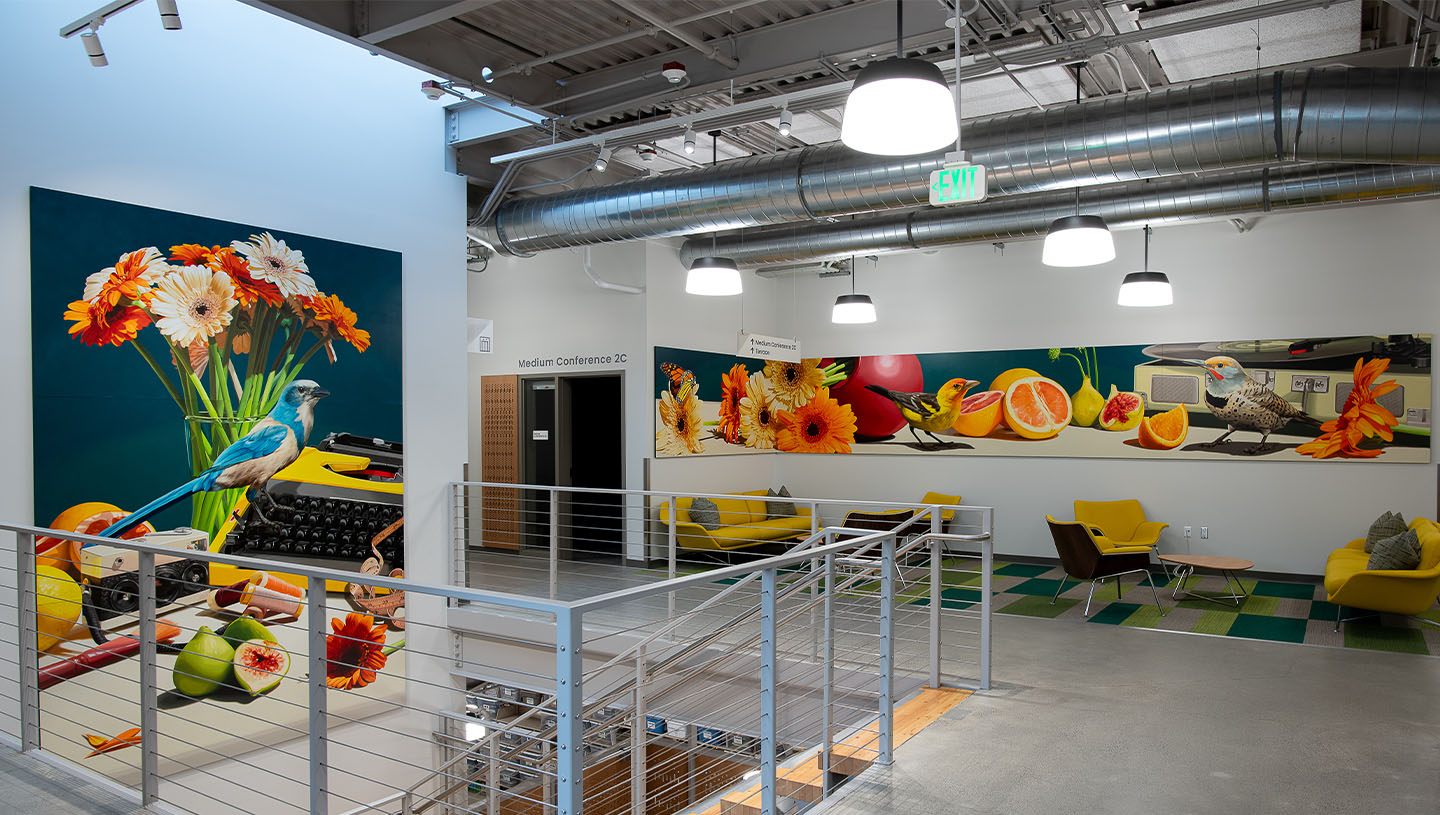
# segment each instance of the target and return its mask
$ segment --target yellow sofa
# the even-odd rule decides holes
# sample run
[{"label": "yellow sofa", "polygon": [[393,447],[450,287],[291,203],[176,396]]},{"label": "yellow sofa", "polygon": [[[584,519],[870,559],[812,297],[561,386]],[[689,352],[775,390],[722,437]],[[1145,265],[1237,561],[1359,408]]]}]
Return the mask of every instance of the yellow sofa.
[{"label": "yellow sofa", "polygon": [[[711,498],[717,507],[722,525],[712,531],[690,520],[689,509],[694,499],[687,497],[677,497],[678,511],[676,521],[677,547],[685,549],[712,550],[735,550],[806,535],[811,531],[811,510],[797,505],[795,516],[769,519],[766,503],[767,491],[763,489],[733,494],[734,498]],[[659,520],[663,527],[668,527],[670,519],[669,501],[660,503]],[[787,501],[792,499],[771,497],[770,500]]]},{"label": "yellow sofa", "polygon": [[[1370,555],[1364,551],[1364,538],[1356,539],[1330,554],[1325,568],[1324,581],[1328,601],[1338,606],[1378,612],[1412,616],[1421,614],[1433,606],[1440,592],[1440,526],[1426,518],[1415,518],[1408,527],[1415,531],[1420,544],[1420,566],[1412,570],[1366,570]],[[1337,608],[1337,630],[1340,621]]]}]

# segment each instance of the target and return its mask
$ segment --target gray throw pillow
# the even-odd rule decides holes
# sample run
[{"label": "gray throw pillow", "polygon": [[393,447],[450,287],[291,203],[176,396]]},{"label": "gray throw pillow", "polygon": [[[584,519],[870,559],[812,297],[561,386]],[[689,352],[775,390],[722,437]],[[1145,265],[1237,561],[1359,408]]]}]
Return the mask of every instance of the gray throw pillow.
[{"label": "gray throw pillow", "polygon": [[[798,514],[794,502],[788,501],[775,501],[771,500],[766,502],[768,520],[793,517]],[[788,498],[792,497],[787,488],[782,485],[778,492],[773,489],[767,490],[767,497],[774,498]]]},{"label": "gray throw pillow", "polygon": [[1374,546],[1378,541],[1398,535],[1406,531],[1407,525],[1401,514],[1387,511],[1371,525],[1366,535],[1365,552],[1372,553]]},{"label": "gray throw pillow", "polygon": [[691,521],[703,527],[708,531],[714,531],[722,525],[717,505],[708,498],[696,498],[692,502],[688,511]]},{"label": "gray throw pillow", "polygon": [[1415,532],[1408,529],[1403,533],[1377,541],[1367,565],[1367,570],[1413,570],[1419,566],[1420,558],[1418,538]]}]

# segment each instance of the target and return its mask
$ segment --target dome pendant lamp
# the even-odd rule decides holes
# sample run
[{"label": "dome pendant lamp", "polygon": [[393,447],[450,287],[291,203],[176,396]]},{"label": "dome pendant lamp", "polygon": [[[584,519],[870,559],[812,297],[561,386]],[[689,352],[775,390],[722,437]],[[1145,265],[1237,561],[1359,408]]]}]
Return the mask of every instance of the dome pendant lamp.
[{"label": "dome pendant lamp", "polygon": [[[685,290],[687,294],[706,296],[731,296],[741,294],[743,289],[741,277],[736,263],[733,259],[716,256],[714,249],[716,238],[712,232],[712,256],[698,257],[690,264],[686,278]],[[716,130],[709,133],[712,138],[712,166],[718,162],[718,138],[720,131]]]},{"label": "dome pendant lamp", "polygon": [[[1075,189],[1075,215],[1058,218],[1051,223],[1043,245],[1042,261],[1046,266],[1065,267],[1079,267],[1092,266],[1111,261],[1116,257],[1113,238],[1103,218],[1097,215],[1081,215],[1080,210],[1080,196],[1078,185]],[[1076,73],[1076,103],[1080,102],[1081,95],[1080,72],[1077,66]]]},{"label": "dome pendant lamp", "polygon": [[897,0],[896,57],[867,65],[860,71],[849,94],[842,118],[841,139],[845,145],[860,152],[879,155],[912,155],[936,151],[955,141],[958,131],[951,93],[939,68],[924,60],[903,58],[902,38],[903,0]]},{"label": "dome pendant lamp", "polygon": [[876,322],[877,318],[876,310],[872,300],[868,295],[855,293],[855,278],[858,271],[858,260],[852,257],[852,266],[851,270],[852,290],[851,294],[841,294],[836,300],[832,310],[832,324],[863,324]]},{"label": "dome pendant lamp", "polygon": [[1125,276],[1119,291],[1117,302],[1119,306],[1136,307],[1150,307],[1167,306],[1173,304],[1173,291],[1167,275],[1162,272],[1149,271],[1148,260],[1152,228],[1147,224],[1144,228],[1144,262],[1143,271],[1130,273]]}]

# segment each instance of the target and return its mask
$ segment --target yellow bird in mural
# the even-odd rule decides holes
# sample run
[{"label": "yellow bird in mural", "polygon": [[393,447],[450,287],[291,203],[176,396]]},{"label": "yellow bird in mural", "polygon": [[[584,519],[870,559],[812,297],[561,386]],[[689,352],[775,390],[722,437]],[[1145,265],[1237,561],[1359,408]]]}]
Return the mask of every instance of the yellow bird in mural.
[{"label": "yellow bird in mural", "polygon": [[936,394],[895,392],[878,385],[867,385],[866,388],[892,401],[898,409],[918,442],[925,445],[916,431],[923,431],[938,443],[944,443],[933,433],[950,429],[958,416],[967,391],[980,383],[964,378],[954,378],[945,383]]}]

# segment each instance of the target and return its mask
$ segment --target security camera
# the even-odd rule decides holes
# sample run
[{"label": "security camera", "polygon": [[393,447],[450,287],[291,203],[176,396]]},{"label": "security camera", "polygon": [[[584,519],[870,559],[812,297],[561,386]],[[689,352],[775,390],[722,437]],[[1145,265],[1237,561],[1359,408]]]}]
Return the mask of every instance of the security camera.
[{"label": "security camera", "polygon": [[166,30],[180,30],[182,26],[176,2],[176,0],[157,0],[157,4],[163,28]]},{"label": "security camera", "polygon": [[432,80],[422,81],[420,86],[422,91],[427,98],[433,101],[438,100],[445,95],[445,91],[439,82]]},{"label": "security camera", "polygon": [[663,64],[661,72],[662,76],[671,84],[677,84],[683,81],[687,77],[687,72],[684,64],[676,61],[672,61]]},{"label": "security camera", "polygon": [[81,33],[80,37],[91,64],[96,67],[103,67],[109,65],[97,32],[92,30]]}]

